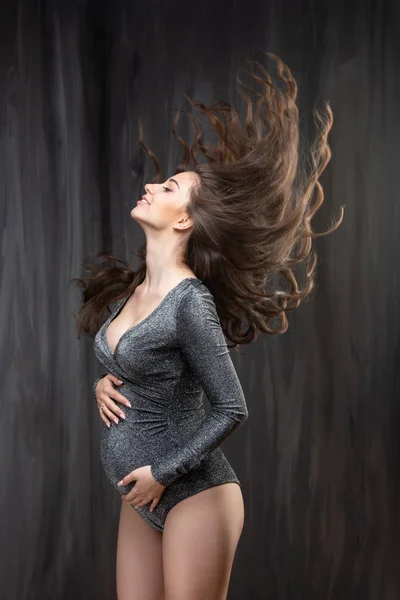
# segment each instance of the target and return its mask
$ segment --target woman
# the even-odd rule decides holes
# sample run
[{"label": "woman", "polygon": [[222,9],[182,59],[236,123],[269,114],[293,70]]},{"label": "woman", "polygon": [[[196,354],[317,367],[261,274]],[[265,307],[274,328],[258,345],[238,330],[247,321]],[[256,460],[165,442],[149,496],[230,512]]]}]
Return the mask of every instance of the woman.
[{"label": "woman", "polygon": [[[191,105],[201,111],[213,126],[219,142],[216,147],[205,144],[199,125],[189,114],[195,128],[195,140],[191,147],[179,137],[184,146],[184,159],[173,176],[158,184],[159,166],[154,154],[142,144],[157,166],[157,175],[130,215],[145,231],[145,248],[139,254],[142,260],[137,271],[126,265],[91,268],[91,277],[77,280],[84,287],[82,313],[78,328],[95,335],[94,351],[108,373],[95,381],[94,392],[104,425],[101,432],[100,456],[106,475],[121,494],[122,502],[117,546],[117,591],[119,600],[208,600],[226,599],[233,560],[244,522],[243,498],[238,478],[221,450],[221,445],[247,419],[247,404],[229,353],[225,337],[236,346],[253,341],[258,331],[273,334],[286,332],[288,325],[286,313],[298,307],[313,289],[317,255],[310,249],[313,236],[326,235],[338,227],[343,217],[325,234],[313,233],[310,220],[324,200],[319,178],[330,158],[327,136],[332,125],[332,114],[328,105],[325,119],[317,112],[318,122],[322,125],[312,151],[309,171],[299,167],[298,111],[295,103],[297,87],[288,67],[275,55],[269,54],[276,62],[280,89],[260,64],[250,75],[260,89],[256,91],[255,111],[250,97],[242,92],[247,104],[247,117],[243,126],[237,113],[228,103],[217,103],[209,108],[199,103]],[[300,289],[292,269],[298,263],[305,265],[305,285]],[[205,392],[212,408],[206,415],[202,404],[202,392]],[[103,310],[110,308],[110,315],[100,328],[98,321]],[[282,274],[288,286],[278,286],[277,275]],[[201,163],[198,160],[198,150],[206,160]]]}]

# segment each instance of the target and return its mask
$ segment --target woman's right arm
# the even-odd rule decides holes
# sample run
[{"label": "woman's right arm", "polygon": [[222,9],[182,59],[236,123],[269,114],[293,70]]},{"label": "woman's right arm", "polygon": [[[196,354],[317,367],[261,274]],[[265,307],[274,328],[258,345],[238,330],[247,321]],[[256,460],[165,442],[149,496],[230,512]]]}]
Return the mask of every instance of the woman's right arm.
[{"label": "woman's right arm", "polygon": [[[119,421],[116,415],[123,419],[126,418],[124,414],[114,402],[119,402],[130,408],[132,406],[129,402],[113,385],[121,386],[124,383],[111,373],[101,374],[93,383],[93,390],[101,417],[108,427],[110,427],[110,418],[118,425]],[[101,411],[99,407],[103,407]]]}]

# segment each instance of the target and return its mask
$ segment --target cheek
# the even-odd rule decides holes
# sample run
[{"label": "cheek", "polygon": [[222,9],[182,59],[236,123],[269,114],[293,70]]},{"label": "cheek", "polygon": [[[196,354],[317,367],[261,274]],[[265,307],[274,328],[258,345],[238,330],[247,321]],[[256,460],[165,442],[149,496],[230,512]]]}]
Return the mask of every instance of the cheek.
[{"label": "cheek", "polygon": [[157,202],[156,209],[157,213],[161,216],[167,220],[171,219],[175,219],[179,214],[181,209],[180,203],[173,199],[164,199],[163,201]]}]

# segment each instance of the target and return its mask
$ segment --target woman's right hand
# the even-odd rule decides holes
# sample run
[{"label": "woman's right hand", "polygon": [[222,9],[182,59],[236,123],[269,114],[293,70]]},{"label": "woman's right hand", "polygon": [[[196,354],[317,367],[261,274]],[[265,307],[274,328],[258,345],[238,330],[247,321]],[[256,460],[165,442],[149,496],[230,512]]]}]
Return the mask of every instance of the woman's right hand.
[{"label": "woman's right hand", "polygon": [[131,408],[130,402],[120,393],[116,390],[113,384],[120,386],[120,385],[124,383],[112,374],[108,374],[99,380],[96,386],[95,393],[97,405],[102,419],[109,428],[110,426],[110,418],[118,425],[119,421],[116,415],[125,420],[125,415],[117,405],[115,402],[119,402]]}]

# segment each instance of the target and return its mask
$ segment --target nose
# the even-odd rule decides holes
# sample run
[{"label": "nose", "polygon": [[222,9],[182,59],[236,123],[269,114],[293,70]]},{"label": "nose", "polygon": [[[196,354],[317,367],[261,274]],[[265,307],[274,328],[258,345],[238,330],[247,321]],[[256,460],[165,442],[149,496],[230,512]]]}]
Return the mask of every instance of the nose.
[{"label": "nose", "polygon": [[157,183],[149,184],[149,183],[144,186],[144,188],[146,193],[148,193],[152,194],[157,193],[157,190],[162,188],[162,184],[161,183]]}]

